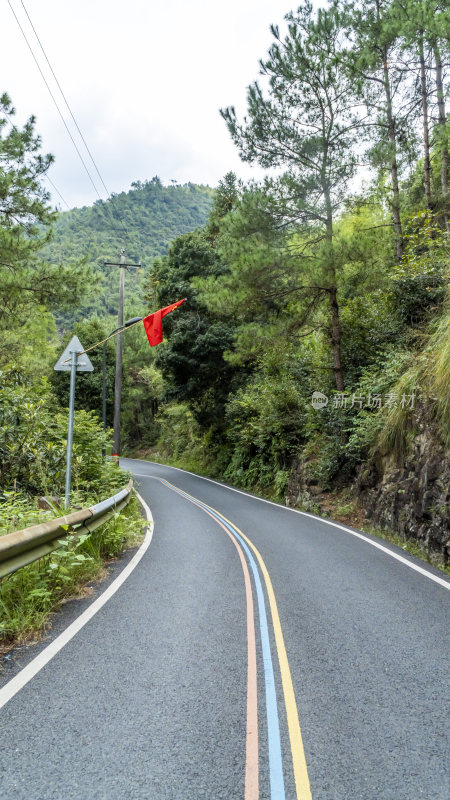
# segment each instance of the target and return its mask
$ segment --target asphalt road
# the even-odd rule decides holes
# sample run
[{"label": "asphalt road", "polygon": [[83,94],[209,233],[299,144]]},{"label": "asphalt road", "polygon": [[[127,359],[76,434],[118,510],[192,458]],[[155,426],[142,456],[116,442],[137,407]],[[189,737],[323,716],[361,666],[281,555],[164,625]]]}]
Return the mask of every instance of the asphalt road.
[{"label": "asphalt road", "polygon": [[[448,689],[449,639],[449,591],[445,576],[394,547],[261,500],[182,471],[140,461],[122,461],[134,474],[154,519],[154,534],[147,551],[121,586],[90,621],[0,709],[0,800],[261,800],[448,800],[450,793]],[[73,606],[60,615],[54,636],[77,615]]]}]

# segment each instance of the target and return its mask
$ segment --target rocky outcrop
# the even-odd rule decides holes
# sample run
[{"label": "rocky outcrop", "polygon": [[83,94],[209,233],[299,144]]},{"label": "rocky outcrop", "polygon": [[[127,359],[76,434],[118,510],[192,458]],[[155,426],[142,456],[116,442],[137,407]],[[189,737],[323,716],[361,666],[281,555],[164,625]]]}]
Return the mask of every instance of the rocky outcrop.
[{"label": "rocky outcrop", "polygon": [[318,480],[310,476],[309,462],[305,463],[300,456],[293,461],[288,485],[285,498],[285,504],[290,507],[297,507],[307,512],[321,514],[322,508],[320,502],[321,489]]},{"label": "rocky outcrop", "polygon": [[[406,454],[399,458],[392,454],[378,455],[360,467],[356,480],[351,487],[351,494],[363,506],[366,519],[373,525],[399,534],[406,539],[415,539],[430,556],[439,555],[446,565],[450,562],[450,452],[444,445],[438,431],[424,413],[419,413],[415,420],[416,430],[409,440]],[[286,496],[286,505],[318,514],[327,513],[331,516],[335,516],[317,479],[313,478],[314,471],[310,462],[299,457],[294,461]],[[343,488],[339,482],[338,490]]]},{"label": "rocky outcrop", "polygon": [[415,539],[431,554],[439,552],[446,564],[450,558],[450,451],[444,447],[436,433],[421,426],[420,430],[410,443],[406,455],[399,464],[393,455],[379,456],[361,468],[356,483],[356,489],[363,502],[367,519],[379,526],[399,533],[406,538]]}]

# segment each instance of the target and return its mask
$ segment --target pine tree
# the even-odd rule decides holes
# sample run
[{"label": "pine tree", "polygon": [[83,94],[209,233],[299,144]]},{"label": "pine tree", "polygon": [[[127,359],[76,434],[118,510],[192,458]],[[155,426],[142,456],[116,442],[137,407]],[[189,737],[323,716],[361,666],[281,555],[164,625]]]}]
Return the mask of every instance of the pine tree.
[{"label": "pine tree", "polygon": [[450,213],[450,202],[448,182],[449,158],[449,126],[445,103],[445,98],[447,93],[444,81],[444,68],[450,56],[450,9],[446,0],[426,0],[422,3],[426,11],[426,24],[424,32],[425,39],[433,52],[435,77],[435,92],[438,110],[438,123],[436,132],[437,143],[441,159],[441,177],[442,209],[444,224],[447,230],[450,231],[449,217]]},{"label": "pine tree", "polygon": [[10,328],[14,321],[22,321],[30,307],[48,306],[57,302],[63,305],[73,300],[85,277],[83,272],[72,267],[46,262],[39,257],[39,250],[51,237],[50,227],[57,216],[49,205],[49,193],[43,188],[42,180],[53,160],[53,156],[40,154],[41,139],[35,133],[35,120],[32,116],[20,131],[12,121],[15,112],[10,99],[6,93],[0,97],[0,327]]},{"label": "pine tree", "polygon": [[370,128],[374,144],[368,154],[372,164],[382,172],[386,169],[390,171],[392,196],[390,203],[395,237],[396,257],[400,262],[403,251],[403,238],[400,201],[400,162],[402,151],[407,153],[408,147],[415,138],[409,113],[410,109],[406,80],[408,73],[399,59],[399,28],[393,21],[390,0],[351,0],[351,2],[338,3],[347,19],[348,33],[352,46],[348,48],[345,61],[346,68],[353,77],[361,102],[365,104],[370,115]]},{"label": "pine tree", "polygon": [[248,90],[248,116],[243,123],[238,122],[234,107],[221,111],[243,160],[260,163],[263,167],[280,167],[285,170],[283,177],[266,181],[266,189],[274,194],[273,212],[281,227],[300,222],[309,229],[311,247],[321,246],[321,255],[324,264],[322,288],[327,293],[329,306],[329,334],[336,385],[339,390],[344,389],[340,349],[340,327],[335,256],[333,245],[333,221],[345,194],[350,178],[355,174],[357,161],[354,145],[362,129],[363,121],[356,104],[352,80],[338,68],[340,52],[343,46],[343,31],[339,13],[335,8],[313,12],[311,3],[307,2],[295,12],[287,14],[288,32],[283,41],[277,26],[272,26],[274,42],[265,61],[261,61],[261,73],[269,78],[268,98],[256,81]]},{"label": "pine tree", "polygon": [[[437,104],[438,112],[438,123],[436,131],[436,142],[441,161],[441,188],[444,223],[448,231],[448,124],[446,120],[445,97],[445,89],[443,75],[443,53],[449,54],[450,34],[445,35],[450,29],[450,11],[445,3],[434,0],[393,0],[391,11],[392,24],[396,26],[402,40],[403,48],[413,60],[412,69],[419,67],[419,81],[422,112],[423,145],[424,149],[424,183],[426,203],[426,208],[434,208],[436,203],[432,196],[431,182],[430,135],[430,99],[433,103],[433,94]],[[432,59],[434,60],[435,86],[433,91],[430,76]]]}]

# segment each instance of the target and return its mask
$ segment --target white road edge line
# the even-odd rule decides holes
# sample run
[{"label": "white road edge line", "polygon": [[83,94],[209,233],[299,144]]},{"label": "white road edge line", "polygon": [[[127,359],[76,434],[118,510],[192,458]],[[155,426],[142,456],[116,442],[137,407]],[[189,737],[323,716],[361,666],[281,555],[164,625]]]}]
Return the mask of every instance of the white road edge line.
[{"label": "white road edge line", "polygon": [[[334,527],[354,536],[362,540],[407,566],[411,569],[435,582],[450,591],[450,582],[433,574],[377,542],[368,536],[364,535],[344,526],[329,520],[295,509],[261,498],[209,478],[178,468],[156,462],[146,461],[143,459],[127,459],[133,461],[161,466],[183,472],[206,481],[208,481],[227,489],[238,493],[257,501],[263,502],[284,510],[301,515]],[[147,477],[152,477],[141,473],[135,473],[136,476]]]},{"label": "white road edge line", "polygon": [[52,642],[11,680],[0,689],[0,709],[34,677],[96,614],[117,591],[133,571],[146,552],[151,542],[154,528],[154,523],[151,511],[149,507],[137,491],[136,494],[145,511],[148,523],[146,534],[144,540],[130,562],[124,568],[120,574],[98,598]]}]

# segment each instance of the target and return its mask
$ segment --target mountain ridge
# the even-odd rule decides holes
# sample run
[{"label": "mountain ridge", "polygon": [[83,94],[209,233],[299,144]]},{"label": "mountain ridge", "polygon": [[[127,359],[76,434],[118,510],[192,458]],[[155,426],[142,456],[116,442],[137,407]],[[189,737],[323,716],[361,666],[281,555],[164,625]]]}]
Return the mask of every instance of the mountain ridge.
[{"label": "mountain ridge", "polygon": [[[189,183],[182,185],[164,186],[156,175],[151,180],[133,182],[130,190],[113,195],[106,201],[98,200],[91,206],[85,206],[60,213],[53,227],[52,239],[42,250],[43,258],[54,263],[64,262],[85,264],[92,270],[92,288],[86,297],[74,311],[61,313],[54,309],[58,327],[62,328],[90,315],[108,316],[117,314],[118,275],[114,267],[104,268],[104,261],[118,262],[122,247],[126,253],[127,261],[140,263],[145,270],[149,269],[155,258],[168,253],[170,244],[177,237],[203,225],[207,220],[215,192],[211,187]],[[144,311],[140,274],[133,270],[127,273],[126,306],[126,315],[138,314]]]}]

